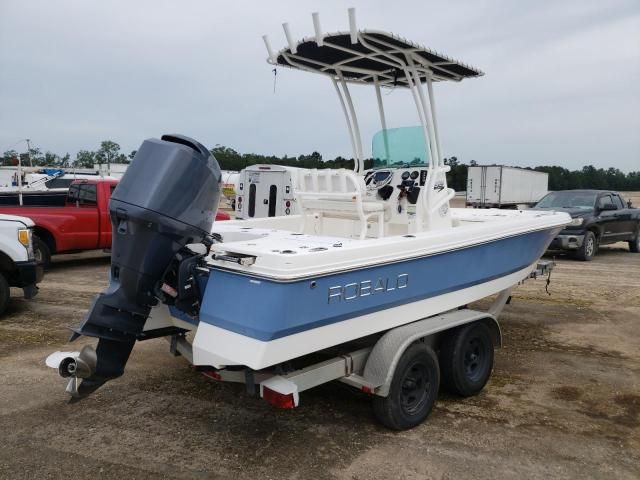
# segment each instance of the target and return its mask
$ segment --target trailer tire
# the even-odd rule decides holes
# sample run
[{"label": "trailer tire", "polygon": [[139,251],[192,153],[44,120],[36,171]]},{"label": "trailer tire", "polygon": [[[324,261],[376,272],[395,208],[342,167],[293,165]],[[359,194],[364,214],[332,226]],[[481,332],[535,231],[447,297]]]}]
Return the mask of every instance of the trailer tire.
[{"label": "trailer tire", "polygon": [[8,282],[4,274],[0,272],[0,315],[4,313],[8,305],[10,297],[10,287]]},{"label": "trailer tire", "polygon": [[396,430],[404,430],[412,428],[423,422],[430,414],[437,397],[440,380],[440,371],[437,356],[431,348],[422,343],[415,343],[407,348],[400,358],[395,370],[387,397],[374,396],[373,405],[374,414],[379,421],[388,428]]},{"label": "trailer tire", "polygon": [[38,265],[40,265],[44,268],[48,268],[50,264],[51,260],[51,252],[49,248],[46,243],[37,236],[33,236],[33,246],[35,259]]},{"label": "trailer tire", "polygon": [[487,325],[481,322],[476,322],[454,329],[443,341],[440,352],[440,362],[442,373],[442,385],[449,392],[464,397],[468,397],[477,394],[484,388],[492,372],[494,359],[494,345],[491,333]]}]

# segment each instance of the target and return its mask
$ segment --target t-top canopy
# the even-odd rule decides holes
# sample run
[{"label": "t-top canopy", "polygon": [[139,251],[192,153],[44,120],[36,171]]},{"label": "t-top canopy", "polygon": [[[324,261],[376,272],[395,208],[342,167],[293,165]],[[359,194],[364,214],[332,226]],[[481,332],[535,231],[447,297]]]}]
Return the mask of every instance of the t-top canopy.
[{"label": "t-top canopy", "polygon": [[371,30],[359,30],[357,36],[357,41],[353,43],[353,36],[350,32],[327,33],[319,43],[316,37],[305,38],[297,43],[292,51],[291,46],[280,51],[267,61],[273,64],[320,73],[335,77],[341,74],[346,81],[361,83],[374,83],[376,78],[381,86],[393,87],[395,86],[410,87],[405,74],[411,69],[411,63],[415,67],[422,83],[429,74],[434,82],[447,80],[460,81],[465,78],[483,76],[483,72],[439,53],[386,32]]}]

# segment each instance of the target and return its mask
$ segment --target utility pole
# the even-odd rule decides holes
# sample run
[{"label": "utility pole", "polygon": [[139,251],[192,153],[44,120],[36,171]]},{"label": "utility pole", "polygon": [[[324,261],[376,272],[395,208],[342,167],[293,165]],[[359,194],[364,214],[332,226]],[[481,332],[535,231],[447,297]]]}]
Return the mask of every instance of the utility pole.
[{"label": "utility pole", "polygon": [[19,205],[21,206],[23,205],[22,188],[22,177],[21,158],[19,153],[18,156],[18,164],[17,177],[18,189]]},{"label": "utility pole", "polygon": [[28,147],[28,151],[29,165],[31,167],[33,167],[32,162],[31,152],[30,143],[30,139],[25,139],[26,142]]}]

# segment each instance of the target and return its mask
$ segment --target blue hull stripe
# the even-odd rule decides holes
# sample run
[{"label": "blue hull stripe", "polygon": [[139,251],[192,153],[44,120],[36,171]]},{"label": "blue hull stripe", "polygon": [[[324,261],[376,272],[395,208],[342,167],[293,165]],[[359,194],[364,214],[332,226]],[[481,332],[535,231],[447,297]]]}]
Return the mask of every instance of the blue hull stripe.
[{"label": "blue hull stripe", "polygon": [[267,341],[374,312],[452,292],[493,280],[521,270],[536,261],[542,254],[553,236],[554,231],[549,230],[528,233],[462,249],[385,265],[286,283],[254,278],[224,270],[212,269],[204,294],[199,320],[258,340]]}]

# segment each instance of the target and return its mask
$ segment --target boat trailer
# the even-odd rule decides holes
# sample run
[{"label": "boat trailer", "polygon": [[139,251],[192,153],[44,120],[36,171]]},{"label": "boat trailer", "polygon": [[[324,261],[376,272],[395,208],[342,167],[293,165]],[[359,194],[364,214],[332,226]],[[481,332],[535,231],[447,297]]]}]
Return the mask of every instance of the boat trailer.
[{"label": "boat trailer", "polygon": [[[476,322],[487,326],[491,334],[493,346],[498,348],[502,347],[502,336],[498,318],[504,308],[511,300],[512,287],[499,293],[486,310],[463,308],[446,312],[395,328],[363,341],[368,345],[352,350],[345,349],[344,354],[338,351],[333,357],[329,354],[337,350],[333,348],[324,352],[328,359],[295,369],[287,369],[283,364],[271,369],[256,371],[249,368],[225,368],[197,367],[205,376],[216,381],[246,384],[248,394],[262,398],[274,406],[281,408],[294,408],[300,404],[300,392],[336,380],[355,388],[366,394],[384,397],[389,395],[399,361],[410,346],[415,343],[423,343],[436,350],[443,336],[454,333],[456,329]],[[170,342],[170,352],[176,356],[181,356],[193,365],[192,346],[185,332],[165,338]],[[549,278],[556,263],[552,260],[541,260],[522,283],[528,279]]]}]

